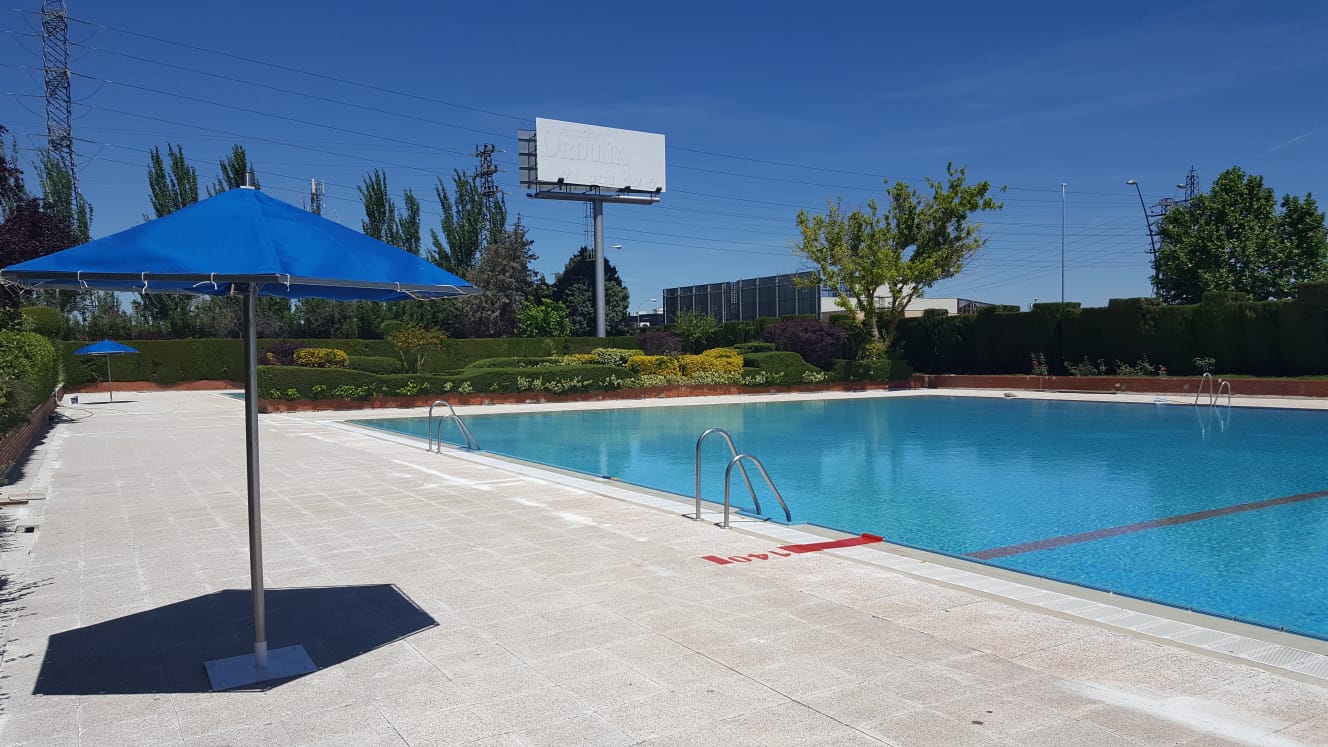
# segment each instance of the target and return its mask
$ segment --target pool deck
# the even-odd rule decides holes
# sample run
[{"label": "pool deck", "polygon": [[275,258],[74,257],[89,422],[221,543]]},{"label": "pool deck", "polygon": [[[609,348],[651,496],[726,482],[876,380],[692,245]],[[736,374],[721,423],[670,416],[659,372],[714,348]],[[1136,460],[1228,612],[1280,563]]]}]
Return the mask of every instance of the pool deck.
[{"label": "pool deck", "polygon": [[[0,601],[0,744],[350,744],[987,745],[1328,745],[1328,644],[1156,608],[879,544],[783,556],[770,549],[827,538],[828,533],[743,521],[729,531],[681,518],[689,505],[613,482],[556,473],[480,454],[425,451],[417,442],[366,432],[338,420],[420,414],[386,410],[261,416],[264,541],[272,646],[302,642],[321,668],[265,690],[209,693],[203,660],[247,652],[249,644],[243,413],[237,401],[206,392],[122,393],[112,405],[93,393],[69,407],[2,497],[31,500],[2,514],[21,531],[3,534],[0,570],[7,578]],[[461,413],[588,407],[667,406],[755,399],[729,398],[458,408]],[[1046,396],[1152,402],[1152,395],[1052,395]],[[1322,400],[1259,400],[1255,405],[1328,407]],[[708,555],[751,559],[722,565],[702,559]],[[832,396],[928,396],[905,392]]]}]

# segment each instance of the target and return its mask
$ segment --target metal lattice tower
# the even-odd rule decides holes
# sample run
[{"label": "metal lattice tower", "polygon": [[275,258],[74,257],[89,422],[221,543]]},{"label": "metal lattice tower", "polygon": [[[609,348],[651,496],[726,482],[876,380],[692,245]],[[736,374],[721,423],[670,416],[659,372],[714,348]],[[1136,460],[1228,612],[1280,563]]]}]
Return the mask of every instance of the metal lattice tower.
[{"label": "metal lattice tower", "polygon": [[[48,148],[52,157],[64,167],[71,179],[71,194],[74,200],[78,200],[79,192],[73,146],[72,127],[72,101],[70,87],[67,10],[63,0],[43,0],[41,14]],[[74,205],[66,206],[72,212]]]},{"label": "metal lattice tower", "polygon": [[324,183],[316,179],[311,179],[311,189],[309,199],[310,211],[318,216],[322,214],[325,201],[325,194]]},{"label": "metal lattice tower", "polygon": [[1183,185],[1177,185],[1185,191],[1180,203],[1189,206],[1190,202],[1199,192],[1199,181],[1197,173],[1193,165],[1191,166],[1187,174]]},{"label": "metal lattice tower", "polygon": [[500,170],[493,164],[493,155],[496,151],[496,147],[492,144],[484,144],[476,147],[474,155],[478,160],[478,164],[473,176],[477,189],[486,202],[491,202],[499,192],[494,181],[494,177]]},{"label": "metal lattice tower", "polygon": [[593,208],[590,202],[584,203],[583,220],[583,232],[585,236],[584,246],[589,247],[593,246]]}]

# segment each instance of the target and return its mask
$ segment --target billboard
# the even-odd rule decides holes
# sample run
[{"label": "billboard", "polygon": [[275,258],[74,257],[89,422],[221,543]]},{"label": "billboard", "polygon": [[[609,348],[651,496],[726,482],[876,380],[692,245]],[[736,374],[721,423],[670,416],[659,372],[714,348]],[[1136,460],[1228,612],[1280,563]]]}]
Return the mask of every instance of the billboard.
[{"label": "billboard", "polygon": [[567,185],[591,186],[612,190],[661,193],[665,188],[665,135],[537,118],[535,136],[537,147],[534,180],[544,184],[559,183]]}]

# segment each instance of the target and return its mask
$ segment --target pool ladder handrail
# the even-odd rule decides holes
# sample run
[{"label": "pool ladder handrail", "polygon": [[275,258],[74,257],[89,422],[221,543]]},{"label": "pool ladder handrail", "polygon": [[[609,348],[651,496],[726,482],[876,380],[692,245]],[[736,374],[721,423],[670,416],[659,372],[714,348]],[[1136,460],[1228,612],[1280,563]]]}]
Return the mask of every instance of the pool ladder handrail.
[{"label": "pool ladder handrail", "polygon": [[[731,476],[734,466],[738,466],[746,478],[746,471],[740,464],[745,460],[750,461],[757,467],[785,513],[787,523],[792,523],[791,514],[784,500],[759,459],[751,454],[743,453],[734,456],[729,463],[725,472],[724,512],[723,521],[719,526],[729,529]],[[757,504],[757,512],[760,513],[759,504]]]},{"label": "pool ladder handrail", "polygon": [[1228,395],[1227,406],[1231,406],[1232,388],[1230,381],[1225,379],[1219,379],[1215,380],[1211,373],[1205,371],[1202,375],[1200,384],[1196,392],[1194,403],[1197,407],[1206,382],[1208,386],[1209,400],[1209,406],[1216,406],[1220,400],[1221,393],[1225,391]]},{"label": "pool ladder handrail", "polygon": [[1201,380],[1195,395],[1194,405],[1198,406],[1200,397],[1204,390],[1205,385],[1207,383],[1210,395],[1209,404],[1212,405],[1214,397],[1214,380],[1210,372],[1206,371],[1202,375]]},{"label": "pool ladder handrail", "polygon": [[[444,423],[450,419],[456,422],[458,429],[466,443],[466,448],[478,451],[480,447],[477,441],[465,423],[446,400],[436,400],[429,406],[427,423],[428,441],[427,449],[441,453],[441,431]],[[440,404],[446,407],[448,412],[439,417],[437,428],[434,427],[434,408]]]},{"label": "pool ladder handrail", "polygon": [[[697,521],[701,520],[701,451],[702,445],[706,438],[714,434],[720,435],[726,442],[734,459],[739,456],[731,436],[726,430],[717,427],[705,430],[697,439],[695,450],[695,513],[692,518]],[[758,514],[760,510],[759,499],[744,466],[740,468]]]}]

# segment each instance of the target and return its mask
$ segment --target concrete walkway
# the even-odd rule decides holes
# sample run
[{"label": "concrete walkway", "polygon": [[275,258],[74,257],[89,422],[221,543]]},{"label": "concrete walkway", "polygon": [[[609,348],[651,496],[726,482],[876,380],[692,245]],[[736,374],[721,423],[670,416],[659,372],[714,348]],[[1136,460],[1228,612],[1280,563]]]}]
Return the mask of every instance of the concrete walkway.
[{"label": "concrete walkway", "polygon": [[1091,622],[868,562],[851,552],[831,551],[723,567],[700,559],[757,552],[782,544],[753,533],[682,520],[683,504],[654,509],[586,481],[544,477],[528,469],[420,448],[329,425],[327,414],[262,416],[263,490],[271,644],[304,643],[320,670],[264,691],[208,693],[202,661],[248,651],[248,570],[241,405],[210,393],[135,393],[121,402],[61,408],[64,416],[5,497],[37,499],[5,514],[36,531],[14,534],[0,564],[9,579],[4,589],[0,744],[399,744],[941,745],[1328,744],[1328,691],[1318,679]]}]

